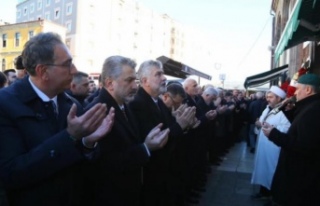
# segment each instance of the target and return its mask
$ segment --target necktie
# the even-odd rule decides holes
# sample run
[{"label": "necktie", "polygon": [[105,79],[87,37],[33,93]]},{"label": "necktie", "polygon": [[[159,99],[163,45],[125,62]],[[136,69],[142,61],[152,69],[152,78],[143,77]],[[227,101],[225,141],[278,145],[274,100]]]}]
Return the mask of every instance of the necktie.
[{"label": "necktie", "polygon": [[126,120],[128,121],[128,119],[125,111],[125,107],[123,107],[125,106],[121,107],[121,110]]},{"label": "necktie", "polygon": [[53,100],[50,100],[51,104],[52,104],[53,112],[54,115],[57,120],[58,118],[58,111],[57,106]]}]

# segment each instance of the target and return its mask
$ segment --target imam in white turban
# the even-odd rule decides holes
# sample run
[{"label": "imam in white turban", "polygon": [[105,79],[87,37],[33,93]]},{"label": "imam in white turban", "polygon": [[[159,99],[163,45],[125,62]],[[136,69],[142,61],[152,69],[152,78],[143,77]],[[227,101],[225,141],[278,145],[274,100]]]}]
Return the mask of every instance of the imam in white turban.
[{"label": "imam in white turban", "polygon": [[269,91],[280,97],[282,99],[284,99],[286,97],[286,93],[280,88],[277,86],[272,86]]}]

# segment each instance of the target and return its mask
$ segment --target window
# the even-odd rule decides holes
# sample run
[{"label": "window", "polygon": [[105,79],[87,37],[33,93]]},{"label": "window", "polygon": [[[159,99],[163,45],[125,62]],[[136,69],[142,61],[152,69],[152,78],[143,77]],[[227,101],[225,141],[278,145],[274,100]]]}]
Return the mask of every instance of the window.
[{"label": "window", "polygon": [[59,19],[60,15],[60,8],[56,8],[58,9],[55,9],[54,16],[55,19]]},{"label": "window", "polygon": [[2,59],[2,71],[6,70],[6,60],[4,59]]},{"label": "window", "polygon": [[24,7],[23,11],[23,15],[26,16],[27,14],[27,7]]},{"label": "window", "polygon": [[21,11],[19,9],[17,12],[17,18],[20,18],[21,16]]},{"label": "window", "polygon": [[66,41],[66,45],[70,50],[71,46],[71,38],[67,38]]},{"label": "window", "polygon": [[34,11],[34,4],[33,2],[30,6],[30,13],[33,13]]},{"label": "window", "polygon": [[29,31],[28,34],[28,38],[31,39],[34,35],[34,31]]},{"label": "window", "polygon": [[67,21],[66,23],[67,33],[71,32],[72,26],[72,25],[71,21]]},{"label": "window", "polygon": [[47,20],[50,20],[50,12],[46,12],[45,15],[45,17],[43,17]]},{"label": "window", "polygon": [[7,45],[7,34],[3,34],[2,37],[2,46],[4,49]]},{"label": "window", "polygon": [[50,6],[50,4],[51,0],[46,0],[46,7]]},{"label": "window", "polygon": [[20,32],[16,32],[15,35],[15,47],[19,47],[20,43]]},{"label": "window", "polygon": [[72,2],[70,3],[68,3],[66,7],[66,15],[71,15],[72,13],[72,6],[73,6]]},{"label": "window", "polygon": [[37,5],[37,9],[40,10],[42,9],[42,0],[38,0]]}]

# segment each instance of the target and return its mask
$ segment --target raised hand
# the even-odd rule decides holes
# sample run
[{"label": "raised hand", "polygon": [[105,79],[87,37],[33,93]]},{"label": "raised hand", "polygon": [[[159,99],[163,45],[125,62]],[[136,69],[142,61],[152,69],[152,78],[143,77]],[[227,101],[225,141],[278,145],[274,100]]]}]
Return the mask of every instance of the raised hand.
[{"label": "raised hand", "polygon": [[180,116],[187,107],[188,107],[187,104],[182,104],[175,110],[173,106],[172,108],[172,112],[171,112],[174,117]]},{"label": "raised hand", "polygon": [[106,104],[104,104],[98,103],[90,109],[85,113],[79,117],[76,116],[77,107],[74,103],[71,108],[67,117],[67,121],[68,125],[67,128],[67,132],[74,138],[79,140],[83,137],[87,136],[96,131],[103,121],[106,116],[106,113],[107,109]]},{"label": "raised hand", "polygon": [[161,131],[161,128],[163,124],[161,123],[152,129],[147,136],[144,143],[148,148],[151,151],[153,151],[161,148],[164,147],[168,140],[168,135],[170,130],[168,128],[164,130]]},{"label": "raised hand", "polygon": [[176,117],[176,122],[179,124],[182,129],[183,130],[184,130],[188,127],[192,125],[193,125],[194,118],[196,113],[196,108],[194,107],[187,107],[182,113],[181,115],[177,116]]},{"label": "raised hand", "polygon": [[110,108],[108,115],[104,118],[101,124],[94,132],[87,136],[83,138],[83,140],[88,147],[93,147],[96,142],[97,142],[106,136],[111,130],[114,123],[115,110],[112,106],[112,108]]},{"label": "raised hand", "polygon": [[218,113],[214,110],[211,110],[209,111],[204,115],[208,118],[206,119],[212,120],[216,118],[217,114]]},{"label": "raised hand", "polygon": [[270,123],[264,122],[262,125],[262,130],[265,136],[268,137],[269,137],[270,133],[274,127],[275,126],[268,124]]}]

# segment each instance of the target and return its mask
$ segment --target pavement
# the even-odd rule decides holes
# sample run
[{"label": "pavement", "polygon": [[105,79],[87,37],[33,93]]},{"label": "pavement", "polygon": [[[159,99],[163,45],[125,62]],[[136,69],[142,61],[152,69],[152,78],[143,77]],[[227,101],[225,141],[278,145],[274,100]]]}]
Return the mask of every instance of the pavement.
[{"label": "pavement", "polygon": [[252,194],[256,194],[259,190],[259,187],[251,184],[251,175],[253,170],[254,160],[254,154],[250,153],[245,142],[241,142],[234,145],[229,151],[223,159],[223,161],[220,166],[212,166],[212,172],[208,176],[208,180],[206,186],[206,192],[202,193],[202,197],[199,202],[198,206],[262,206],[266,204],[266,200],[257,200],[250,197]]}]

